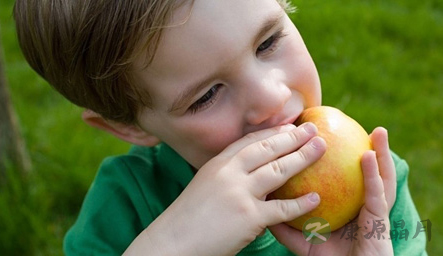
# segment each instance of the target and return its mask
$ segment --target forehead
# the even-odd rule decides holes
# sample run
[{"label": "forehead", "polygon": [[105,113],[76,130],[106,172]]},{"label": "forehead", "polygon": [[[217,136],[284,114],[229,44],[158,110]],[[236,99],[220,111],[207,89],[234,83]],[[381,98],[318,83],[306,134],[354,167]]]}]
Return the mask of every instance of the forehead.
[{"label": "forehead", "polygon": [[[276,0],[197,0],[189,1],[174,11],[171,21],[163,32],[161,40],[152,63],[143,73],[143,79],[148,86],[160,83],[167,84],[175,84],[179,81],[195,80],[203,77],[208,73],[215,73],[220,69],[221,65],[230,63],[237,57],[242,55],[245,50],[251,50],[256,34],[265,20],[272,16],[280,14],[283,10]],[[148,88],[149,92],[153,90],[153,98],[161,98],[161,95],[155,95],[156,88]]]}]

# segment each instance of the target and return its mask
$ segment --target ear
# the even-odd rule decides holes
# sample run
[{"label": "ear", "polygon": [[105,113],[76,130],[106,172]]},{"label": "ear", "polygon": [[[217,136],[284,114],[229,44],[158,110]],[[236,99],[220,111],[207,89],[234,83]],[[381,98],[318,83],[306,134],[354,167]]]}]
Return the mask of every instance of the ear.
[{"label": "ear", "polygon": [[123,140],[132,144],[143,146],[154,146],[161,142],[158,138],[141,129],[138,125],[126,124],[104,119],[100,114],[98,114],[91,110],[85,110],[82,114],[82,118],[84,122],[91,126],[105,131],[112,134],[118,138]]}]

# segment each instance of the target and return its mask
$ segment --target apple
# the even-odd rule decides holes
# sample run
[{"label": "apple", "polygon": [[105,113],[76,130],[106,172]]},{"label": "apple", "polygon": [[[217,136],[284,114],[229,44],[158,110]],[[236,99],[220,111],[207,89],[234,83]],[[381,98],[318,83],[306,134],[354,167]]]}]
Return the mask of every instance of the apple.
[{"label": "apple", "polygon": [[332,231],[339,229],[357,216],[364,203],[364,186],[363,175],[360,163],[363,153],[372,149],[370,138],[364,128],[354,120],[335,107],[319,106],[305,109],[295,122],[297,126],[305,122],[312,122],[318,127],[318,135],[327,142],[327,149],[324,155],[316,162],[290,179],[281,187],[272,193],[272,198],[285,199],[296,198],[311,192],[317,192],[321,199],[320,205],[312,211],[286,224],[302,231],[304,222],[313,217],[320,217],[329,222]]}]

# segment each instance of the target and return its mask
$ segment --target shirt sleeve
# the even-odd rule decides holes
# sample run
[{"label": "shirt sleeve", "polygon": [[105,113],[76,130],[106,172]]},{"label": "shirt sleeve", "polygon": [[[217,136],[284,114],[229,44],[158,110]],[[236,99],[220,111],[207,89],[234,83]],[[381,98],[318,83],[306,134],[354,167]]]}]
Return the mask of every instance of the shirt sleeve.
[{"label": "shirt sleeve", "polygon": [[[65,237],[64,246],[65,255],[121,255],[135,238],[143,229],[143,225],[141,222],[140,213],[146,219],[150,213],[148,209],[143,209],[144,203],[139,202],[144,200],[140,195],[137,182],[129,169],[121,159],[116,157],[105,159],[91,187],[86,196],[79,216],[76,222]],[[133,190],[125,189],[129,187]]]},{"label": "shirt sleeve", "polygon": [[397,176],[397,196],[396,201],[390,213],[390,219],[391,233],[389,237],[392,241],[395,255],[427,255],[426,248],[426,232],[423,228],[422,224],[426,221],[421,219],[413,202],[408,186],[408,180],[409,168],[406,162],[393,152],[392,154],[396,168]]}]

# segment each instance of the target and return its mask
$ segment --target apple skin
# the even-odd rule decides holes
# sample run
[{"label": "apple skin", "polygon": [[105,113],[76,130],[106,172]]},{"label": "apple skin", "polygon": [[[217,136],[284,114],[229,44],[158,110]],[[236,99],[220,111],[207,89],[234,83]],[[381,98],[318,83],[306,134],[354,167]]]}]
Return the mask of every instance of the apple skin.
[{"label": "apple skin", "polygon": [[305,109],[295,122],[297,126],[305,122],[312,122],[318,127],[318,135],[326,141],[327,149],[322,158],[295,176],[291,178],[281,187],[272,193],[272,198],[285,199],[296,198],[311,192],[317,192],[321,199],[320,205],[312,211],[292,221],[287,224],[301,231],[305,221],[313,217],[320,217],[329,222],[332,231],[339,229],[357,216],[364,203],[364,184],[361,166],[361,158],[364,152],[372,149],[371,141],[367,133],[361,125],[338,109],[326,106],[319,106]]}]

